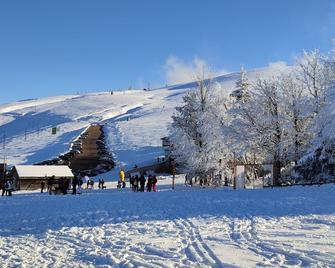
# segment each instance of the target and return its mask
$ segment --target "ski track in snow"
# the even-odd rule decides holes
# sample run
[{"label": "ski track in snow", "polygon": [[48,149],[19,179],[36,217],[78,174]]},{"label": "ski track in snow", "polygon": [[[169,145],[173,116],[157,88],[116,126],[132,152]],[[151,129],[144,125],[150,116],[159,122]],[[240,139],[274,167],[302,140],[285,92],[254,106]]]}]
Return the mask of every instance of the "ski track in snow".
[{"label": "ski track in snow", "polygon": [[[178,186],[176,191],[168,190],[168,184],[162,181],[158,193],[133,193],[128,190],[120,191],[115,189],[91,191],[85,191],[82,196],[49,196],[45,194],[17,194],[10,198],[3,198],[0,207],[3,212],[10,204],[11,208],[0,220],[0,267],[7,267],[335,267],[335,209],[333,199],[335,187],[331,185],[319,187],[296,187],[284,189],[250,190],[239,191],[192,188]],[[253,207],[257,203],[260,207]]]}]

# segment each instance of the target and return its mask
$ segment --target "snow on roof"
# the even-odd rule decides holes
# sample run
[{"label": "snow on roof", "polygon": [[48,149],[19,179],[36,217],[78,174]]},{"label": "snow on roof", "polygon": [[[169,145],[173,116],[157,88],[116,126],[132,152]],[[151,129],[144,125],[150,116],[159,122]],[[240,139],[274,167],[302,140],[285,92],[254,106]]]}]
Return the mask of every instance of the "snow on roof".
[{"label": "snow on roof", "polygon": [[72,177],[74,176],[71,170],[68,166],[57,166],[37,165],[15,165],[15,168],[20,178],[21,177],[25,177],[23,178],[30,177],[45,177],[45,176],[49,177],[53,176],[58,177]]}]

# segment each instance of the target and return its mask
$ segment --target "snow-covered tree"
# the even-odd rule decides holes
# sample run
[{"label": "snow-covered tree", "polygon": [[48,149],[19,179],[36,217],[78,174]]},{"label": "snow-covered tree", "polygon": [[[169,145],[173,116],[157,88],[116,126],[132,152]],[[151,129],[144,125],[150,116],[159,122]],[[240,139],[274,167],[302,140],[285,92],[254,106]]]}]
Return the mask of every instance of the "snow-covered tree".
[{"label": "snow-covered tree", "polygon": [[250,84],[247,77],[246,72],[243,66],[242,66],[239,74],[239,78],[237,80],[235,84],[235,88],[231,94],[231,96],[235,98],[239,101],[245,102],[244,101],[250,96],[249,92],[249,88]]},{"label": "snow-covered tree", "polygon": [[313,110],[312,103],[304,86],[299,80],[297,80],[293,74],[289,74],[280,76],[280,84],[279,91],[281,91],[282,97],[283,112],[285,141],[284,145],[287,156],[287,161],[291,161],[296,164],[306,150],[306,147],[312,138],[311,127],[313,115],[312,114]]},{"label": "snow-covered tree", "polygon": [[253,152],[258,154],[259,156],[263,155],[265,160],[273,161],[275,170],[274,171],[274,183],[278,185],[280,178],[280,174],[282,158],[283,124],[284,126],[283,116],[282,97],[279,90],[279,82],[277,78],[272,78],[270,79],[258,79],[252,87],[249,99],[241,105],[239,101],[238,104],[232,111],[232,115],[235,119],[232,124],[232,128],[238,133],[236,142],[243,145],[239,153],[241,158],[241,152],[247,153]]},{"label": "snow-covered tree", "polygon": [[184,98],[184,105],[176,108],[176,113],[173,117],[173,122],[170,131],[170,139],[173,145],[172,155],[178,163],[184,166],[186,172],[193,173],[201,180],[210,182],[213,172],[220,168],[223,149],[222,135],[220,135],[220,129],[213,107],[215,107],[215,99],[212,95],[215,88],[212,82],[208,79],[200,79],[196,89],[187,93]]},{"label": "snow-covered tree", "polygon": [[322,106],[325,100],[325,96],[328,85],[328,73],[325,64],[325,58],[318,50],[314,50],[310,52],[304,51],[302,56],[296,60],[296,64],[298,68],[297,73],[297,78],[300,80],[304,87],[309,93],[312,97],[314,101],[314,113],[317,114]]}]

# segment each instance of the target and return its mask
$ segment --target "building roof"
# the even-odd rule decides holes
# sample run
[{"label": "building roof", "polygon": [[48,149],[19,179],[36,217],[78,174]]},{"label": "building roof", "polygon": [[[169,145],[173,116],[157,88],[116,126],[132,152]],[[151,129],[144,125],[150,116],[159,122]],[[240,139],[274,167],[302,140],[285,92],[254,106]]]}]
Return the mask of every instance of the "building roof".
[{"label": "building roof", "polygon": [[53,165],[55,166],[39,165],[16,165],[14,166],[17,172],[19,177],[25,177],[23,178],[32,177],[45,177],[45,176],[49,177],[53,176],[58,177],[72,177],[74,176],[71,170],[68,166],[62,165],[63,166],[59,166]]}]

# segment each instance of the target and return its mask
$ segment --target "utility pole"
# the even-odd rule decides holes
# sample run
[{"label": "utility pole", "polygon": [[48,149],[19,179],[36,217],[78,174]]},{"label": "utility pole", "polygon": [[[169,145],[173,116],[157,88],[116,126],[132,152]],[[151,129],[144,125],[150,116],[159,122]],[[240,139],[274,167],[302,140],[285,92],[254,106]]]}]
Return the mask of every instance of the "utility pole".
[{"label": "utility pole", "polygon": [[176,188],[175,187],[175,179],[176,171],[175,162],[173,159],[171,163],[172,165],[172,176],[173,174],[172,181],[172,189]]},{"label": "utility pole", "polygon": [[236,189],[236,175],[237,177],[236,170],[236,164],[235,153],[233,153],[233,189]]},{"label": "utility pole", "polygon": [[6,135],[4,131],[3,138],[3,149],[5,149],[6,139]]}]

